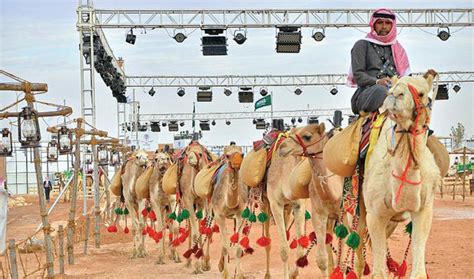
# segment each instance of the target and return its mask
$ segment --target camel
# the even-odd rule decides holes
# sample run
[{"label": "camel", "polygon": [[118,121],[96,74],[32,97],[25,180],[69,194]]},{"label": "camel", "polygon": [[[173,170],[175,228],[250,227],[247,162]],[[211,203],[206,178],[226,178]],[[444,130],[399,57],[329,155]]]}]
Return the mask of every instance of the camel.
[{"label": "camel", "polygon": [[[222,251],[219,267],[225,279],[229,278],[228,261],[228,251],[230,248],[228,234],[225,222],[226,218],[235,218],[236,222],[237,233],[240,235],[242,231],[241,225],[242,221],[241,213],[246,207],[248,200],[248,187],[239,181],[239,172],[240,166],[243,156],[242,147],[234,145],[229,145],[224,150],[224,165],[217,170],[220,174],[214,188],[211,198],[211,203],[216,222],[220,228]],[[243,252],[239,244],[237,245],[236,258],[237,258],[236,273],[236,278],[243,278],[240,266],[240,262]]]},{"label": "camel", "polygon": [[[277,228],[278,236],[281,243],[280,256],[283,262],[284,278],[296,277],[298,274],[298,269],[297,267],[290,273],[288,261],[290,248],[287,238],[287,231],[290,225],[289,218],[292,211],[293,213],[297,240],[303,235],[305,215],[305,207],[304,200],[290,200],[285,194],[285,188],[288,188],[289,178],[292,169],[296,166],[298,159],[294,157],[279,151],[281,144],[273,153],[270,166],[267,170],[266,190],[264,195],[263,210],[265,210],[269,207]],[[266,251],[266,271],[265,278],[271,278],[269,269],[271,244],[265,247]],[[270,237],[269,232],[269,228],[270,222],[266,222],[264,226],[265,237]],[[298,244],[297,249],[297,254],[298,258],[302,256],[304,252],[302,247]],[[289,140],[287,137],[282,143]]]},{"label": "camel", "polygon": [[[194,190],[194,179],[199,170],[212,161],[212,157],[205,147],[200,144],[196,141],[192,141],[186,148],[184,151],[184,158],[180,158],[180,164],[182,164],[181,176],[179,178],[179,187],[183,209],[187,209],[190,214],[189,219],[192,237],[189,240],[189,250],[196,244],[200,245],[199,223],[195,213],[196,210],[204,208],[206,201],[195,195]],[[200,259],[196,260],[194,273],[197,274],[210,270],[209,241],[207,243],[207,248],[204,255],[204,261],[202,265]],[[190,268],[192,259],[189,257],[185,265]]]},{"label": "camel", "polygon": [[[176,203],[176,195],[168,195],[163,191],[162,184],[162,179],[164,174],[172,162],[171,156],[167,153],[157,151],[154,156],[155,164],[154,169],[149,181],[150,202],[157,218],[157,231],[163,231],[166,227],[165,221],[166,213],[174,210]],[[166,254],[165,249],[165,238],[163,238],[160,244],[158,260],[155,262],[158,264],[164,264],[164,258]],[[171,259],[175,262],[179,262],[181,261],[178,253],[174,246],[171,245]],[[178,235],[177,228],[173,221],[169,228],[173,233],[173,235]]]},{"label": "camel", "polygon": [[389,278],[385,268],[385,261],[387,254],[386,231],[388,222],[405,213],[409,213],[412,221],[412,245],[413,264],[410,278],[427,278],[425,266],[425,247],[431,226],[433,211],[434,190],[440,185],[442,180],[439,169],[432,154],[426,145],[427,137],[426,129],[430,116],[428,94],[431,89],[436,72],[430,70],[422,77],[404,77],[399,80],[393,79],[391,88],[382,108],[386,109],[390,119],[385,120],[365,173],[365,180],[363,184],[363,198],[366,209],[366,221],[372,243],[373,259],[373,278]]},{"label": "camel", "polygon": [[144,221],[141,213],[139,214],[144,207],[144,203],[138,200],[135,191],[135,184],[137,179],[144,171],[148,163],[148,158],[147,153],[143,150],[138,150],[133,152],[126,162],[124,168],[123,174],[121,176],[123,188],[122,192],[125,200],[126,206],[129,210],[132,221],[132,233],[134,237],[134,246],[132,255],[132,259],[137,257],[141,258],[146,256],[146,252],[144,246],[144,238],[142,235],[142,230],[144,227]]}]

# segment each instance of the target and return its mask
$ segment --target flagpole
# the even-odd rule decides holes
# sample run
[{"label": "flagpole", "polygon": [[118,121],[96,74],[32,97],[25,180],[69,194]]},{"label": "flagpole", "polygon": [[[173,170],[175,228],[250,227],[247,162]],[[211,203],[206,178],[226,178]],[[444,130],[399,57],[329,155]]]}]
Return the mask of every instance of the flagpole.
[{"label": "flagpole", "polygon": [[271,100],[271,123],[273,123],[273,91],[270,92]]},{"label": "flagpole", "polygon": [[194,140],[195,132],[195,128],[196,130],[195,125],[195,102],[193,102],[193,111],[192,120],[193,134],[193,138]]}]

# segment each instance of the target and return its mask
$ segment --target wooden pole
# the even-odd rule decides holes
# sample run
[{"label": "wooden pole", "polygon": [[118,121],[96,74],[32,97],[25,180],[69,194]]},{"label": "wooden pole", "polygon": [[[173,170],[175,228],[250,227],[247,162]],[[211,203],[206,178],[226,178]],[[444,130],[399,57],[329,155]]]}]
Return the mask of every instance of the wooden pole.
[{"label": "wooden pole", "polygon": [[465,201],[465,194],[466,188],[465,190],[466,176],[466,148],[464,145],[463,150],[463,174],[462,185],[462,189],[463,201]]},{"label": "wooden pole", "polygon": [[59,272],[60,274],[64,274],[65,273],[64,270],[64,232],[63,225],[59,225],[58,233],[59,241]]},{"label": "wooden pole", "polygon": [[86,255],[87,253],[88,245],[90,226],[90,216],[88,213],[85,218],[85,223],[84,240],[84,254]]},{"label": "wooden pole", "polygon": [[16,256],[15,241],[14,239],[10,239],[9,241],[9,245],[10,263],[10,272],[12,279],[17,279],[18,277],[18,273]]},{"label": "wooden pole", "polygon": [[101,221],[100,214],[100,197],[99,193],[100,189],[99,185],[98,168],[98,153],[97,144],[95,140],[95,136],[92,136],[91,145],[92,145],[94,161],[93,173],[94,185],[94,214],[95,218],[94,231],[95,246],[96,248],[100,248],[100,225]]},{"label": "wooden pole", "polygon": [[443,198],[443,193],[444,183],[444,179],[442,179],[440,189],[440,193],[442,200]]},{"label": "wooden pole", "polygon": [[105,214],[106,212],[105,218],[106,220],[110,220],[111,215],[110,212],[111,208],[110,210],[111,203],[110,198],[109,184],[108,177],[108,171],[107,173],[108,168],[106,166],[105,170],[103,167],[102,170],[105,176],[104,183],[104,189],[106,196],[106,205]]}]

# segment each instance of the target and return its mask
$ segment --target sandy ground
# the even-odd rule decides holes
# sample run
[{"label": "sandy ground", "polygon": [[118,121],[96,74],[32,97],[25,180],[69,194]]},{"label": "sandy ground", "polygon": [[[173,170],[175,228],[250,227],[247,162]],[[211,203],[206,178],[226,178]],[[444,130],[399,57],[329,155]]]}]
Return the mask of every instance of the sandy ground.
[{"label": "sandy ground", "polygon": [[[75,265],[66,265],[66,275],[61,278],[203,278],[221,278],[217,266],[220,253],[220,235],[215,235],[211,248],[211,270],[200,275],[192,275],[192,269],[184,267],[184,263],[173,263],[167,259],[166,265],[156,265],[157,246],[151,239],[147,239],[146,245],[149,256],[142,259],[130,259],[132,244],[132,237],[121,232],[115,234],[107,233],[104,226],[102,232],[102,244],[100,249],[95,248],[92,242],[88,255],[83,255],[82,244],[76,248]],[[474,248],[472,232],[474,228],[474,198],[470,197],[464,202],[446,197],[443,201],[438,197],[435,202],[435,211],[432,229],[428,242],[426,254],[427,268],[430,278],[474,278],[474,257],[472,253]],[[22,239],[31,234],[38,225],[40,221],[38,205],[35,197],[26,197],[31,204],[27,206],[15,207],[10,209],[7,230],[7,238]],[[245,256],[242,260],[242,268],[246,277],[251,278],[263,278],[265,271],[265,250],[256,246],[255,241],[260,233],[260,225],[252,229],[250,245],[256,249],[255,254]],[[278,240],[275,226],[271,227],[272,238],[271,271],[273,278],[282,278],[282,272]],[[389,246],[395,259],[400,261],[409,238],[402,232],[404,227],[400,226],[389,241]],[[300,272],[300,278],[318,278],[322,276],[315,262],[314,248],[309,257],[310,264]],[[50,218],[51,222],[66,221],[69,209],[69,203],[60,203],[54,211]],[[295,250],[291,250],[290,266],[294,266],[296,258]],[[234,272],[234,251],[231,251],[230,272]],[[82,212],[82,200],[79,200],[78,212]],[[183,246],[178,248],[181,254],[187,249]],[[55,269],[58,270],[58,265],[55,261]],[[308,233],[311,226],[308,222]]]}]

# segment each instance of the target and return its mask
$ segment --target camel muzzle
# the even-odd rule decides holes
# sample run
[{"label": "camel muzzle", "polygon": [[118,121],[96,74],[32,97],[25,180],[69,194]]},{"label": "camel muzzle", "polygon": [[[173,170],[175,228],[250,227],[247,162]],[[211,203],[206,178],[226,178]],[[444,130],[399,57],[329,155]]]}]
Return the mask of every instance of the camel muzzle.
[{"label": "camel muzzle", "polygon": [[231,165],[232,168],[237,170],[240,169],[240,168],[243,158],[242,154],[238,153],[233,153],[235,154],[231,155],[230,161]]}]

